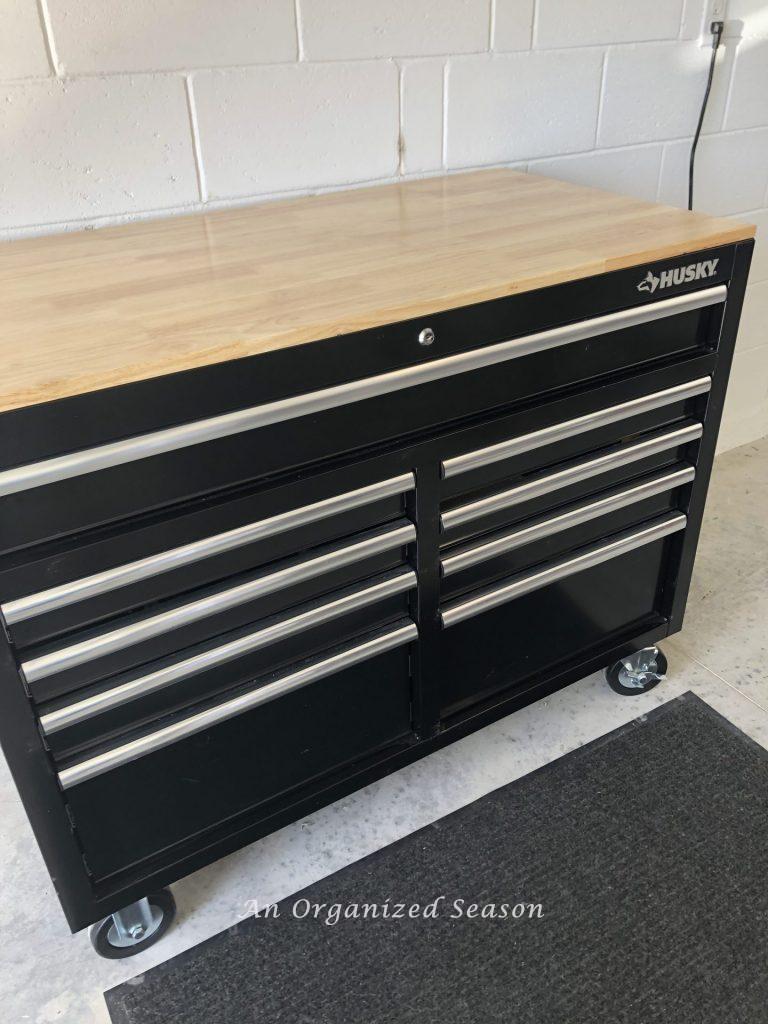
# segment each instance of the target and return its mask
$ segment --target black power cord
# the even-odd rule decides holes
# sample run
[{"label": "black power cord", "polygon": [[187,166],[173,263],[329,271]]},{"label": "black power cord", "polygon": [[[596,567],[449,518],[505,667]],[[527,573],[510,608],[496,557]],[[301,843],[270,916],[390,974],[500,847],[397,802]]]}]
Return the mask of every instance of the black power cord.
[{"label": "black power cord", "polygon": [[694,167],[696,151],[705,115],[714,75],[717,53],[721,40],[724,28],[724,21],[712,21],[710,28],[713,37],[712,52],[707,82],[700,114],[690,153],[688,192],[688,211],[693,209]]}]

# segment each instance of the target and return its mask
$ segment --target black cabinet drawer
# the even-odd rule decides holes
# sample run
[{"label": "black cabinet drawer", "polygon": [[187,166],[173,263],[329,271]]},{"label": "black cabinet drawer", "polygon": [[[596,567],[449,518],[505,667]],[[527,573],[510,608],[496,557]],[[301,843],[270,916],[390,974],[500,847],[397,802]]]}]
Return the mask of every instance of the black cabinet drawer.
[{"label": "black cabinet drawer", "polygon": [[201,701],[212,699],[249,681],[284,669],[296,661],[312,658],[323,651],[365,633],[381,630],[410,614],[411,596],[416,586],[416,574],[412,569],[401,568],[204,642],[177,651],[172,655],[103,679],[95,684],[38,705],[39,725],[56,762],[76,756],[87,756],[90,750],[121,739],[134,730],[150,727],[165,715],[186,711]]},{"label": "black cabinet drawer", "polygon": [[598,397],[590,398],[593,410],[577,417],[554,421],[535,431],[507,436],[488,446],[466,450],[442,460],[441,549],[541,514],[631,480],[650,471],[671,467],[682,460],[695,462],[711,379],[703,377],[614,404],[603,404]]},{"label": "black cabinet drawer", "polygon": [[186,840],[202,841],[205,831],[249,813],[271,798],[316,779],[338,767],[397,741],[406,742],[411,736],[411,686],[408,645],[416,638],[416,627],[404,621],[379,636],[370,637],[246,689],[231,698],[175,720],[125,744],[62,770],[60,778],[88,867],[99,880]]},{"label": "black cabinet drawer", "polygon": [[660,602],[670,538],[685,528],[686,516],[674,512],[559,558],[441,605],[442,632],[439,653],[443,717],[447,717],[498,690],[527,686],[535,676],[571,659],[575,661],[663,621]]},{"label": "black cabinet drawer", "polygon": [[222,580],[250,568],[254,569],[401,517],[416,480],[410,471],[389,476],[374,459],[340,471],[324,472],[281,486],[262,486],[253,493],[222,499],[209,498],[148,521],[144,518],[122,524],[103,538],[90,531],[61,543],[54,549],[32,550],[15,566],[10,557],[0,561],[0,609],[17,645],[25,646],[138,609],[146,605]]},{"label": "black cabinet drawer", "polygon": [[671,386],[655,387],[639,377],[629,398],[613,401],[600,389],[582,394],[580,405],[587,411],[564,417],[542,405],[543,425],[534,430],[512,431],[503,422],[488,431],[495,440],[477,447],[463,439],[453,444],[455,451],[441,461],[441,505],[444,510],[467,501],[468,496],[481,496],[498,486],[499,482],[507,482],[627,440],[677,425],[689,420],[696,421],[703,419],[712,382],[710,376],[692,373],[690,378]]},{"label": "black cabinet drawer", "polygon": [[273,474],[284,473],[330,458],[391,442],[557,390],[591,385],[600,379],[659,363],[711,351],[716,343],[726,286],[717,286],[569,323],[562,323],[525,335],[509,313],[500,319],[491,337],[456,336],[448,346],[451,355],[427,348],[404,358],[377,351],[371,361],[380,368],[369,377],[351,378],[338,366],[339,382],[319,390],[293,394],[223,414],[101,444],[98,419],[94,423],[94,445],[0,471],[0,535],[7,551],[134,516]]},{"label": "black cabinet drawer", "polygon": [[644,475],[621,486],[601,491],[584,500],[567,503],[543,515],[522,519],[506,529],[492,531],[468,542],[449,546],[441,553],[441,599],[445,601],[500,578],[520,572],[524,569],[562,557],[572,550],[594,543],[671,511],[685,511],[695,471],[691,465],[679,464],[661,472]]},{"label": "black cabinet drawer", "polygon": [[652,470],[670,469],[681,461],[694,461],[696,447],[702,432],[701,424],[688,422],[683,425],[641,436],[593,453],[587,458],[567,461],[549,470],[524,476],[502,490],[494,490],[444,511],[440,517],[442,548],[531,517],[544,515],[567,503],[590,497],[607,488],[624,484]]},{"label": "black cabinet drawer", "polygon": [[[183,648],[278,613],[405,564],[408,545],[416,539],[415,527],[405,520],[396,520],[390,525],[349,538],[341,543],[312,549],[295,558],[275,563],[260,572],[237,575],[216,586],[192,591],[167,602],[159,602],[134,615],[118,617],[97,628],[75,631],[51,644],[21,649],[21,672],[35,700],[43,700],[89,684],[155,659],[171,655]],[[19,643],[12,629],[11,638]]]}]

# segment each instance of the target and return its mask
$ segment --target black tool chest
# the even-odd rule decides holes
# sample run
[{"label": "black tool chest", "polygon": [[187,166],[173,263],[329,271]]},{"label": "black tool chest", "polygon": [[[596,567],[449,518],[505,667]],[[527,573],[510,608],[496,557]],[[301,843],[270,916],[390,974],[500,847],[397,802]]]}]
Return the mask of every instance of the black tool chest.
[{"label": "black tool chest", "polygon": [[[0,414],[0,605],[3,622],[0,686],[2,743],[70,924],[75,930],[320,806],[681,627],[752,247],[747,241],[318,342]],[[644,277],[715,259],[716,273],[652,292],[641,288]]]}]

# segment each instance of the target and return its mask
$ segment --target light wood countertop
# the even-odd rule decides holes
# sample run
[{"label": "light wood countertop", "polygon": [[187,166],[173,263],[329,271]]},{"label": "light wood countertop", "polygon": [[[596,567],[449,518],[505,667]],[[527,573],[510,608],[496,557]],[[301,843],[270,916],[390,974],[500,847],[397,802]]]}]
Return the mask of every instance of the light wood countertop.
[{"label": "light wood countertop", "polygon": [[0,411],[7,410],[320,339],[745,239],[755,234],[750,226],[505,169],[427,179],[133,224],[106,229],[0,243]]}]

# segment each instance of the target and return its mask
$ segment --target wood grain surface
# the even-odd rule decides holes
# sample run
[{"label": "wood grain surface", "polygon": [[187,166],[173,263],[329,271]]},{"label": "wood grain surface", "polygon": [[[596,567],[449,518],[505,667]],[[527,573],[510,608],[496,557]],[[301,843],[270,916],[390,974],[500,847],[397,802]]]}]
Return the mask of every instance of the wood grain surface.
[{"label": "wood grain surface", "polygon": [[386,324],[748,238],[753,227],[510,170],[489,170],[248,206],[216,212],[145,221],[113,228],[0,243],[0,411],[7,410]]}]

